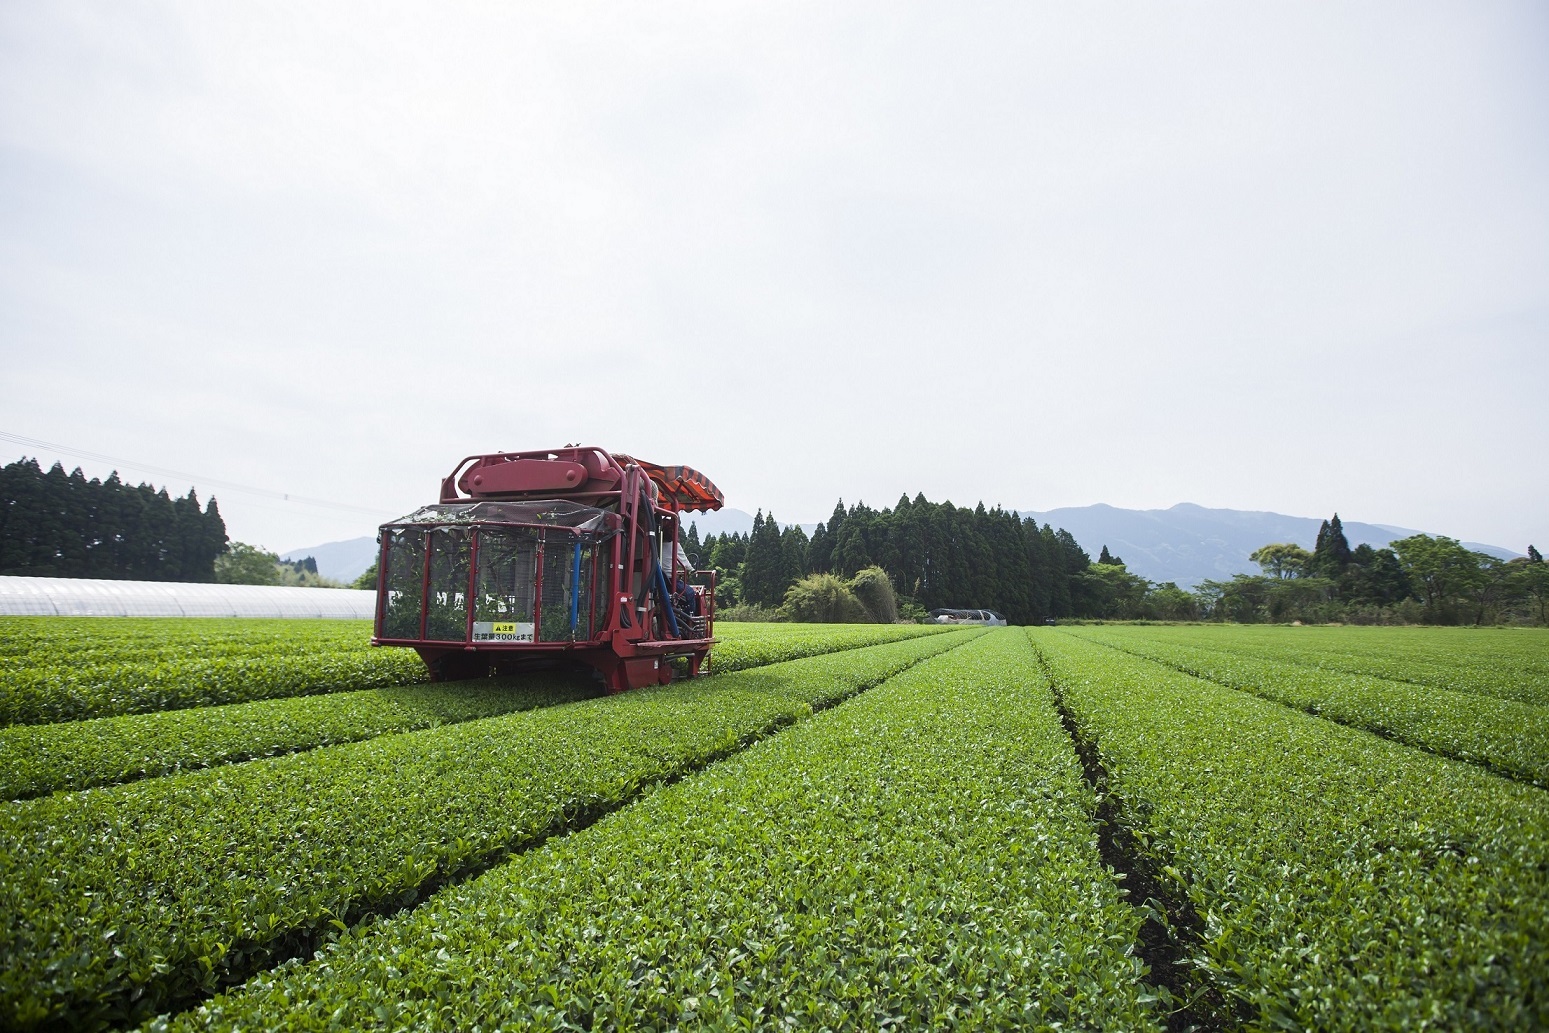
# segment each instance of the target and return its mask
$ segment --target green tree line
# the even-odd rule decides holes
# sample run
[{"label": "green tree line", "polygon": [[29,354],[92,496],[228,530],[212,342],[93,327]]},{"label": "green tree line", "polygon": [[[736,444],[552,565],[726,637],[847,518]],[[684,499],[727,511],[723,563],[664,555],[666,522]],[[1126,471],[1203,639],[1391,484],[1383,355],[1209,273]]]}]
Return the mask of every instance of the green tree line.
[{"label": "green tree line", "polygon": [[87,479],[79,468],[67,474],[58,462],[45,472],[36,460],[24,458],[0,468],[0,574],[163,581],[214,582],[217,560],[227,549],[227,532],[214,497],[202,509],[194,491],[176,498],[150,484],[128,485],[114,472],[106,480]]},{"label": "green tree line", "polygon": [[852,583],[867,568],[881,568],[896,591],[900,614],[915,617],[940,607],[993,609],[1019,625],[1081,614],[1085,606],[1076,577],[1091,565],[1091,558],[1067,531],[1045,526],[998,507],[958,507],[949,502],[933,503],[918,494],[913,500],[903,495],[891,510],[838,503],[828,521],[818,524],[810,538],[798,525],[782,529],[773,514],[757,513],[751,533],[700,536],[692,525],[686,543],[689,552],[718,571],[718,606],[741,604],[770,609],[783,605],[791,588],[804,579],[826,575]]},{"label": "green tree line", "polygon": [[1364,544],[1351,549],[1338,514],[1323,522],[1311,552],[1293,543],[1268,543],[1250,556],[1264,571],[1260,576],[1240,575],[1229,581],[1207,581],[1200,586],[1201,608],[1205,615],[1241,622],[1272,621],[1456,624],[1549,623],[1549,566],[1531,543],[1526,556],[1507,560],[1469,549],[1446,536],[1412,535],[1379,548]]},{"label": "green tree line", "polygon": [[[1531,544],[1526,557],[1505,561],[1467,549],[1451,538],[1414,535],[1381,548],[1349,545],[1337,514],[1322,523],[1313,551],[1291,543],[1270,543],[1251,555],[1263,573],[1203,583],[1191,591],[1170,582],[1157,584],[1135,574],[1104,545],[1094,561],[1069,533],[981,503],[972,509],[928,501],[921,495],[884,510],[840,504],[810,537],[798,526],[782,528],[772,514],[757,513],[751,533],[700,536],[692,524],[685,543],[689,553],[717,571],[719,607],[737,606],[753,616],[843,620],[883,619],[877,613],[917,618],[937,607],[993,609],[1020,625],[1051,619],[1206,620],[1240,622],[1469,623],[1549,623],[1549,565]],[[874,591],[877,571],[896,589],[896,602],[865,603],[859,596]]]}]

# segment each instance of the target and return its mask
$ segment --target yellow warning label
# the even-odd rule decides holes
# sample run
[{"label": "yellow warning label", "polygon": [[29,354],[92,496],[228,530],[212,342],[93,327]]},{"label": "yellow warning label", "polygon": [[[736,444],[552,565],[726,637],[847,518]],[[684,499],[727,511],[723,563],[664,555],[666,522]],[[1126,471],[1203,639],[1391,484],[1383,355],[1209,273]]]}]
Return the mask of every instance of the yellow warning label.
[{"label": "yellow warning label", "polygon": [[516,624],[513,622],[493,622],[491,629],[491,633],[496,634],[509,634],[514,635],[516,632]]}]

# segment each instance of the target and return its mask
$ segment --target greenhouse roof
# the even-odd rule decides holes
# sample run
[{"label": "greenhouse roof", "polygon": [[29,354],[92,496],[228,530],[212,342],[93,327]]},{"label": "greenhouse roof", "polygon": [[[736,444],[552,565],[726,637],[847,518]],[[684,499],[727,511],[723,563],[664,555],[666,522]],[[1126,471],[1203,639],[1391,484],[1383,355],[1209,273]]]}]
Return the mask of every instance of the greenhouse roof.
[{"label": "greenhouse roof", "polygon": [[362,590],[38,577],[0,576],[0,615],[153,617],[158,616],[218,617],[373,619],[376,593]]}]

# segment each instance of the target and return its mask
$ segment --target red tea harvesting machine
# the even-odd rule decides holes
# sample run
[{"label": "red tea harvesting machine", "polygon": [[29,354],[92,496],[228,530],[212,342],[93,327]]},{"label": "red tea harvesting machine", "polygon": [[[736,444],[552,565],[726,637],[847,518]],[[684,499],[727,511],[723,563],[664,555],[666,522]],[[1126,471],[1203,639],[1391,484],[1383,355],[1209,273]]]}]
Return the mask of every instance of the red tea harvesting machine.
[{"label": "red tea harvesting machine", "polygon": [[673,659],[686,659],[689,676],[697,675],[713,644],[714,571],[694,570],[679,542],[681,513],[721,509],[723,495],[706,477],[687,467],[655,465],[593,447],[567,447],[559,449],[469,456],[442,483],[439,502],[381,527],[374,644],[416,648],[435,680],[476,677],[571,660],[595,668],[612,692],[671,681]]}]

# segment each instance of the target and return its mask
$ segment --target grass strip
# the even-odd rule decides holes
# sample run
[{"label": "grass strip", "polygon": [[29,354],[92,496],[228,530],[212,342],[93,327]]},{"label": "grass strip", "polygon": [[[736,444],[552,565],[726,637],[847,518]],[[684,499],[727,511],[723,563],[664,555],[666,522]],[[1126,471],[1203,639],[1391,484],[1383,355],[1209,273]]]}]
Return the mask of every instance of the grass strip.
[{"label": "grass strip", "polygon": [[553,675],[526,676],[392,687],[46,725],[0,727],[0,797],[24,800],[58,791],[92,788],[373,738],[380,735],[448,725],[602,695],[603,690],[591,678]]},{"label": "grass strip", "polygon": [[496,862],[559,831],[573,828],[788,724],[970,638],[961,633],[921,638],[561,706],[120,786],[15,803],[0,810],[0,928],[0,1025],[27,1029],[45,1024],[90,1027],[138,1020],[186,1004],[290,956],[305,952],[362,915],[408,906],[429,889]]},{"label": "grass strip", "polygon": [[1070,629],[1065,632],[1158,662],[1182,672],[1447,757],[1483,766],[1502,775],[1542,787],[1549,786],[1549,710],[1515,701],[1333,671],[1313,669],[1294,664],[1113,633],[1110,629]]},{"label": "grass strip", "polygon": [[1082,735],[1095,745],[1133,846],[1205,922],[1194,961],[1200,978],[1246,1009],[1248,1028],[1342,1030],[1546,1028],[1549,1015],[1549,794],[1306,715],[1068,635],[1035,629],[1032,634]]},{"label": "grass strip", "polygon": [[154,1030],[317,1029],[728,1029],[806,1027],[818,1029],[1032,1028],[1159,1029],[1158,1002],[1130,948],[1140,922],[1101,863],[1091,819],[1095,804],[1022,632],[1002,630],[912,668],[871,691],[622,811],[438,895],[417,911],[352,932],[309,963],[285,967]]}]

